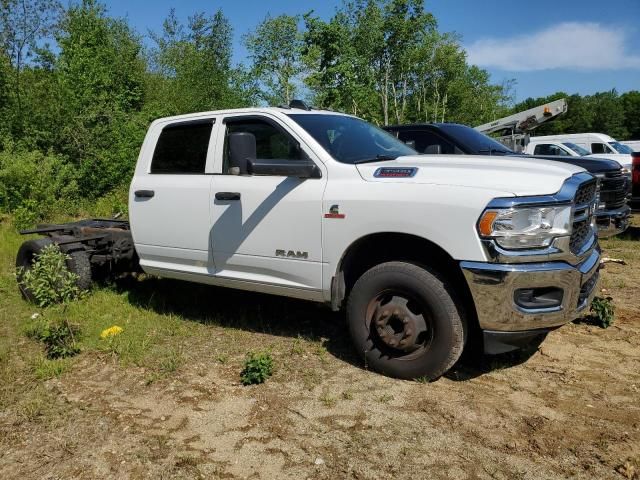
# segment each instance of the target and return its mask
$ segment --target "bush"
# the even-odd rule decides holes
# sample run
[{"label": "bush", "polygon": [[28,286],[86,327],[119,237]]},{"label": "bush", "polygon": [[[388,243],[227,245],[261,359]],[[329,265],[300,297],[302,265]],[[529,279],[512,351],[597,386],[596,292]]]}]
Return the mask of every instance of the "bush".
[{"label": "bush", "polygon": [[60,303],[66,303],[81,296],[81,292],[77,284],[78,276],[68,270],[66,262],[70,257],[59,250],[58,245],[52,244],[44,247],[40,253],[36,255],[32,267],[18,272],[18,278],[21,285],[32,293],[41,308]]},{"label": "bush", "polygon": [[38,205],[34,200],[26,200],[23,204],[14,211],[13,218],[13,224],[17,230],[22,230],[34,227],[42,218],[41,210]]},{"label": "bush", "polygon": [[0,151],[0,211],[6,213],[14,213],[20,217],[18,222],[36,222],[47,216],[51,215],[60,201],[75,201],[78,197],[78,189],[75,170],[63,157],[55,155],[46,155],[37,151],[17,151],[11,149],[4,151]]},{"label": "bush", "polygon": [[53,321],[48,322],[44,320],[40,320],[27,329],[27,336],[43,343],[45,347],[47,358],[51,359],[64,358],[75,355],[81,351],[76,342],[76,338],[80,331],[79,326],[68,322],[67,320]]},{"label": "bush", "polygon": [[240,375],[241,381],[243,385],[260,384],[265,382],[273,373],[273,360],[271,356],[268,352],[250,352],[247,356],[243,369]]},{"label": "bush", "polygon": [[128,212],[128,184],[112,191],[97,199],[92,209],[93,216],[104,218],[112,218],[117,214],[127,216]]},{"label": "bush", "polygon": [[607,328],[613,324],[615,314],[613,302],[611,297],[595,297],[591,305],[590,310],[592,318],[596,324],[597,324],[602,328]]}]

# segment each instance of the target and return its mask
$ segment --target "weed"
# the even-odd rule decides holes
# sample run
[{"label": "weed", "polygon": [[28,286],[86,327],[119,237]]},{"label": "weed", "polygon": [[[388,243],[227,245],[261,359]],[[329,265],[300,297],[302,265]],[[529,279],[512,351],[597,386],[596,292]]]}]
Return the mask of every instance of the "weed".
[{"label": "weed", "polygon": [[383,394],[378,400],[382,403],[386,404],[394,400],[394,396],[390,394]]},{"label": "weed", "polygon": [[430,382],[429,378],[425,376],[421,376],[414,379],[415,382],[419,383],[426,384]]},{"label": "weed", "polygon": [[302,355],[305,353],[305,349],[303,343],[302,338],[298,337],[293,341],[293,344],[291,348],[291,353],[295,355]]},{"label": "weed", "polygon": [[230,358],[228,354],[221,354],[217,356],[217,360],[219,363],[224,365],[228,363]]},{"label": "weed", "polygon": [[77,285],[78,276],[68,270],[66,263],[71,257],[60,251],[58,246],[53,244],[44,247],[40,253],[35,255],[35,261],[30,269],[22,269],[17,272],[18,281],[26,290],[30,291],[40,307],[45,307],[56,304],[68,302],[81,296],[81,292]]},{"label": "weed", "polygon": [[320,400],[327,408],[331,408],[335,406],[337,403],[337,399],[329,394],[329,393],[325,392],[320,398]]},{"label": "weed", "polygon": [[39,380],[46,380],[60,376],[63,373],[69,368],[69,361],[66,359],[49,359],[43,356],[40,356],[35,358],[31,366],[34,376]]},{"label": "weed", "polygon": [[48,359],[66,358],[77,354],[80,350],[77,344],[76,338],[80,331],[79,326],[71,323],[66,320],[58,320],[48,321],[43,319],[36,322],[28,327],[26,331],[27,336],[41,342],[45,345],[46,354]]},{"label": "weed", "polygon": [[354,397],[353,393],[351,391],[347,390],[347,391],[342,392],[342,399],[347,400],[352,400]]},{"label": "weed", "polygon": [[182,363],[182,357],[179,351],[175,349],[170,349],[164,354],[160,360],[159,365],[159,369],[163,374],[167,374],[175,372],[179,367]]},{"label": "weed", "polygon": [[607,328],[613,324],[615,314],[613,302],[611,297],[595,297],[590,308],[591,316],[595,323],[602,328]]},{"label": "weed", "polygon": [[250,352],[245,360],[244,367],[240,375],[240,378],[243,385],[260,384],[265,382],[273,373],[273,359],[270,353],[266,352]]}]

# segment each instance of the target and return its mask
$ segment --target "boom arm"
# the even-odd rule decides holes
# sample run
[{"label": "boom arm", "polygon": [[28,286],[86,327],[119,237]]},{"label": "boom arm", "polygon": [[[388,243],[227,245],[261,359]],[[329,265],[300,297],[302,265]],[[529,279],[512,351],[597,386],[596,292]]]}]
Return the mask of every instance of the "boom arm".
[{"label": "boom arm", "polygon": [[565,99],[560,99],[550,103],[511,115],[476,127],[475,130],[485,134],[501,132],[507,132],[510,134],[525,133],[536,128],[541,124],[558,116],[566,112],[568,107]]}]

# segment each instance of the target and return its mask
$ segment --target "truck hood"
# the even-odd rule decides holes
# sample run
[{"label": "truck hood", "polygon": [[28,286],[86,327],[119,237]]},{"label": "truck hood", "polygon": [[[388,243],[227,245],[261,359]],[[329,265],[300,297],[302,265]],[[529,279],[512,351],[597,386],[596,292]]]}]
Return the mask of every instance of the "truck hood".
[{"label": "truck hood", "polygon": [[521,154],[516,156],[520,158],[533,159],[531,158],[548,160],[575,165],[583,168],[592,173],[604,173],[617,171],[620,169],[620,165],[617,161],[609,159],[586,156],[549,156],[535,155]]},{"label": "truck hood", "polygon": [[599,153],[597,154],[593,154],[589,155],[589,157],[613,160],[619,163],[622,167],[631,170],[632,158],[630,154],[605,154]]},{"label": "truck hood", "polygon": [[[515,196],[547,195],[558,192],[566,179],[585,169],[576,166],[552,161],[534,159],[530,161],[519,158],[510,158],[490,156],[434,155],[401,156],[395,160],[366,163],[355,166],[364,180],[372,182],[412,183],[461,186],[508,192]],[[415,174],[410,177],[380,177],[375,174],[381,168],[411,168],[416,168]]]}]

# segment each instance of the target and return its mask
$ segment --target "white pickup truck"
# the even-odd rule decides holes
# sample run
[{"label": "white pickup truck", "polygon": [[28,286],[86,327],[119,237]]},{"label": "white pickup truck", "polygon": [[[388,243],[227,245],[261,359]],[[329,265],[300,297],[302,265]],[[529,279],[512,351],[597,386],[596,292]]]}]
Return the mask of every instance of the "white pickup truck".
[{"label": "white pickup truck", "polygon": [[323,302],[337,310],[344,307],[353,343],[370,368],[398,378],[440,377],[459,359],[468,338],[482,339],[488,354],[513,350],[572,320],[590,305],[597,284],[600,253],[592,219],[598,190],[596,179],[576,166],[548,161],[453,155],[420,155],[391,135],[358,118],[334,112],[309,109],[298,103],[298,108],[259,108],[199,113],[160,119],[152,123],[141,149],[130,190],[129,221],[87,220],[61,225],[43,225],[23,233],[41,233],[47,237],[25,242],[18,253],[17,264],[29,269],[35,254],[47,243],[58,243],[70,256],[69,265],[87,286],[92,272],[141,270],[152,275]]}]

